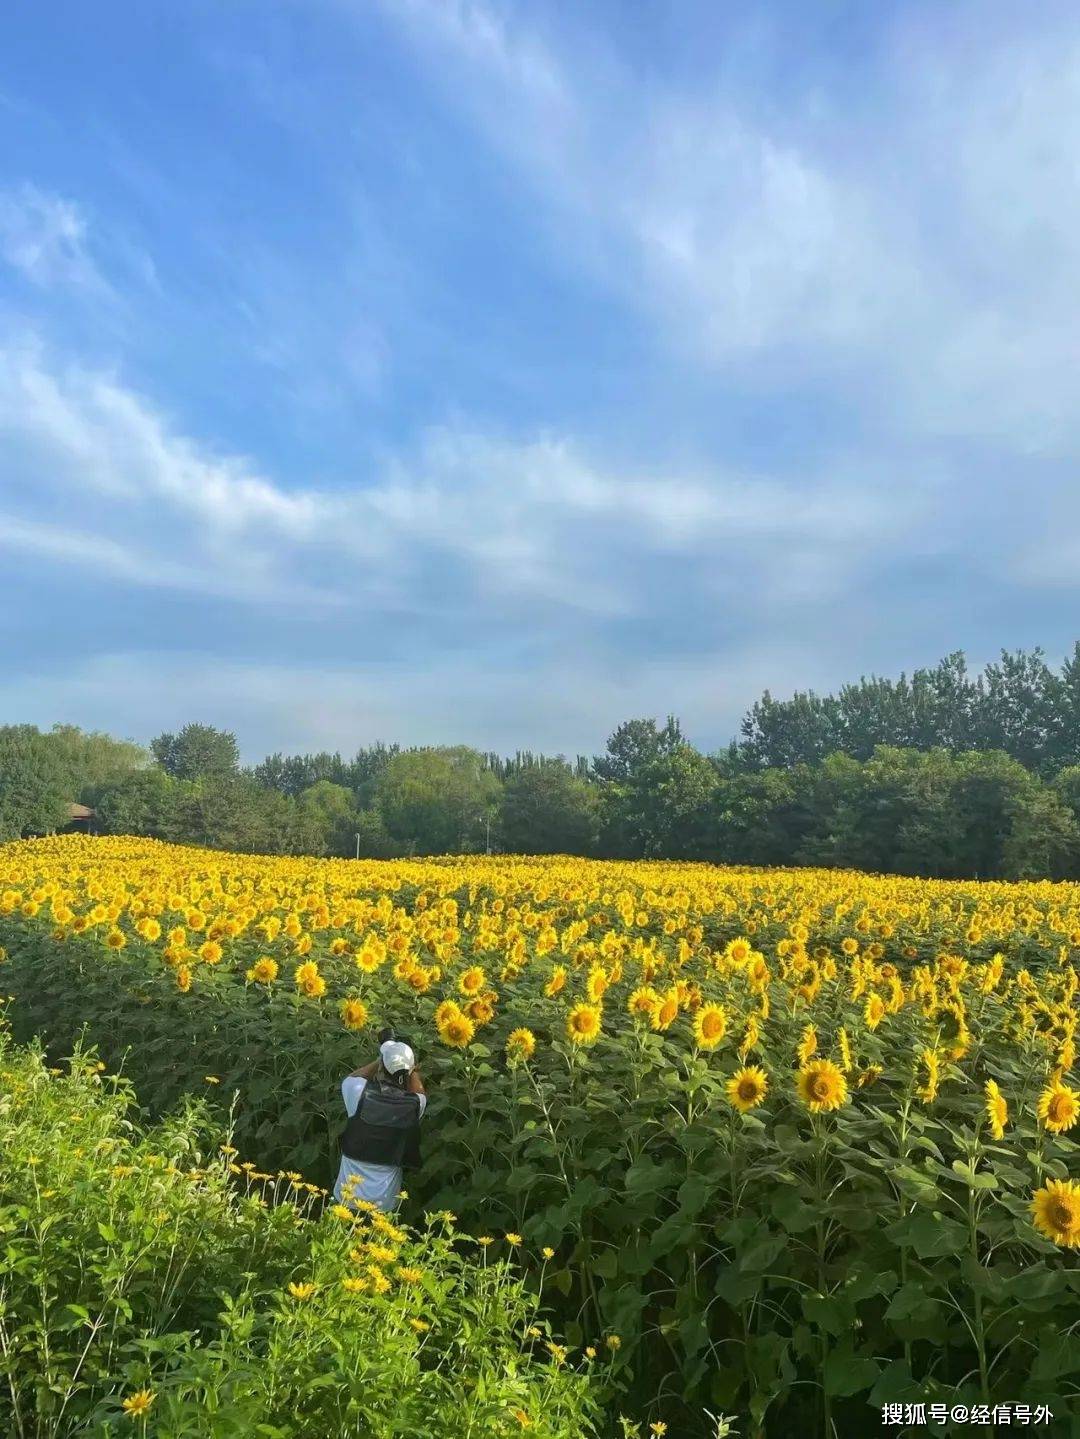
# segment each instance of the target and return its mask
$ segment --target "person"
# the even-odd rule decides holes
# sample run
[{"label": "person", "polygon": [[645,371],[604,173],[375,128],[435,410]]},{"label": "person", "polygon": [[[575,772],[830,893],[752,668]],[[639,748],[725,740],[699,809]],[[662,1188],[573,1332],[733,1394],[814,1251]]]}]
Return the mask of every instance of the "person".
[{"label": "person", "polygon": [[426,1108],[427,1097],[411,1045],[390,1035],[382,1040],[378,1059],[347,1076],[340,1086],[348,1120],[341,1137],[341,1159],[334,1194],[336,1202],[348,1205],[351,1200],[367,1200],[385,1212],[395,1209],[401,1193],[404,1169],[420,1165],[419,1124]]}]

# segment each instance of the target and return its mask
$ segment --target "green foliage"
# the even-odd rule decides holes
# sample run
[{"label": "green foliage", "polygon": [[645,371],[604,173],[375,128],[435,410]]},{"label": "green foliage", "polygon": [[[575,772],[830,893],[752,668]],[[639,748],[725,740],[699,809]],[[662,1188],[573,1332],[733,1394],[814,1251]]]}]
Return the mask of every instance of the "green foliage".
[{"label": "green foliage", "polygon": [[167,774],[176,779],[194,781],[207,779],[220,780],[236,774],[239,764],[239,753],[235,735],[204,724],[188,723],[177,734],[163,733],[151,742],[150,748],[155,760]]},{"label": "green foliage", "polygon": [[517,768],[505,780],[499,806],[498,831],[499,848],[514,853],[553,854],[590,854],[595,848],[598,834],[600,802],[596,787],[574,772],[564,760],[559,759]]},{"label": "green foliage", "polygon": [[375,857],[476,852],[490,848],[525,854],[573,853],[608,857],[690,859],[746,864],[810,864],[946,878],[1080,878],[1080,643],[1058,672],[1049,667],[1040,651],[1008,653],[973,677],[961,652],[895,681],[871,677],[824,696],[801,692],[782,702],[766,693],[744,718],[741,739],[722,754],[705,756],[687,742],[677,719],[635,718],[616,727],[602,755],[568,762],[523,750],[507,760],[462,746],[411,748],[375,743],[346,760],[339,752],[267,757],[252,769],[240,770],[235,735],[195,723],[152,741],[153,769],[138,746],[59,725],[46,737],[27,725],[0,731],[0,836],[46,833],[66,823],[66,802],[78,797],[96,807],[95,828],[249,852],[352,856]]},{"label": "green foliage", "polygon": [[474,851],[485,846],[487,824],[494,816],[500,785],[477,751],[464,746],[408,750],[393,756],[385,767],[376,787],[376,804],[388,836],[408,847],[409,852],[432,854]]},{"label": "green foliage", "polygon": [[159,767],[155,766],[132,774],[102,788],[95,801],[95,827],[104,834],[121,834],[168,839],[180,837],[177,815],[181,786]]},{"label": "green foliage", "polygon": [[306,852],[317,855],[325,854],[345,856],[353,854],[357,827],[358,811],[352,790],[328,780],[320,780],[300,793],[296,805],[298,820],[309,825],[316,839]]},{"label": "green foliage", "polygon": [[101,789],[146,770],[151,761],[147,750],[131,741],[116,739],[105,733],[84,731],[73,725],[55,724],[49,733],[48,740],[58,755],[69,779],[68,798],[93,806]]},{"label": "green foliage", "polygon": [[744,716],[737,753],[741,762],[751,767],[783,767],[819,763],[837,751],[864,761],[881,745],[926,750],[941,748],[951,753],[999,750],[1044,776],[1080,761],[1080,647],[1078,643],[1057,674],[1047,665],[1042,650],[1002,652],[999,660],[972,677],[961,652],[952,653],[933,667],[920,669],[895,681],[873,677],[843,686],[835,696],[802,692],[782,701],[767,692]]},{"label": "green foliage", "polygon": [[[971,1021],[1013,1110],[1006,1142],[992,1146],[979,1123],[982,1094],[949,1068],[937,1104],[927,1108],[914,1095],[925,1019],[912,1004],[876,1035],[861,1029],[858,1003],[831,1016],[860,1034],[860,1063],[885,1062],[886,1075],[837,1116],[809,1117],[775,1060],[767,1119],[732,1112],[723,1089],[733,1058],[694,1052],[685,1017],[668,1033],[649,1032],[617,1008],[608,1014],[602,1039],[587,1055],[564,1044],[557,1005],[540,996],[538,975],[514,995],[514,1008],[462,1054],[420,1047],[429,1095],[427,1165],[409,1181],[412,1205],[451,1209],[473,1233],[517,1231],[533,1255],[545,1244],[556,1250],[544,1290],[570,1343],[597,1343],[611,1330],[623,1337],[614,1368],[619,1408],[651,1416],[658,1386],[675,1384],[689,1406],[682,1432],[696,1436],[695,1405],[741,1409],[754,1420],[748,1433],[814,1433],[822,1403],[840,1433],[862,1432],[868,1409],[895,1398],[975,1404],[981,1397],[971,1328],[977,1307],[983,1348],[995,1364],[995,1393],[1068,1410],[1061,1371],[1030,1368],[1043,1347],[1070,1325],[1077,1293],[1053,1248],[1033,1235],[1027,1209],[1036,1176],[1065,1174],[1080,1151],[1068,1136],[1048,1137],[1035,1124],[1036,1040],[1014,1047],[998,997],[981,995]],[[166,1111],[211,1073],[224,1100],[237,1095],[236,1142],[267,1169],[301,1167],[323,1184],[332,1181],[341,1122],[339,1077],[370,1057],[372,1040],[343,1031],[334,1004],[305,1001],[287,985],[272,994],[208,967],[191,993],[180,994],[167,970],[149,966],[135,943],[112,957],[78,939],[59,944],[10,922],[0,934],[10,953],[4,972],[20,1033],[48,1034],[52,1054],[65,1054],[84,1018],[110,1064],[133,1076],[153,1114]],[[435,999],[389,988],[370,1021],[428,1034]],[[541,1045],[529,1065],[509,1068],[499,1056],[509,1029],[528,1014]],[[793,1052],[807,1016],[777,1008],[768,1023],[773,1053]],[[885,952],[900,964],[900,941]]]},{"label": "green foliage", "polygon": [[0,726],[0,842],[33,834],[47,834],[68,823],[71,796],[71,776],[59,746],[32,726]]},{"label": "green foliage", "polygon": [[[298,1191],[284,1175],[252,1173],[233,1161],[203,1102],[190,1102],[149,1133],[131,1125],[132,1095],[125,1082],[103,1076],[92,1054],[77,1049],[63,1077],[0,1034],[0,1227],[6,1252],[0,1288],[0,1430],[15,1439],[152,1434],[158,1439],[335,1439],[360,1434],[374,1438],[457,1439],[522,1432],[516,1411],[530,1419],[529,1432],[551,1439],[575,1439],[595,1432],[596,1388],[576,1366],[552,1363],[536,1301],[505,1260],[489,1261],[442,1215],[418,1229],[398,1228],[391,1244],[397,1259],[382,1265],[386,1292],[372,1291],[366,1243],[389,1243],[378,1223],[317,1213],[321,1200]],[[124,1412],[124,1401],[146,1390],[151,1399],[145,1419]],[[368,1279],[362,1292],[350,1292],[342,1282]]]}]

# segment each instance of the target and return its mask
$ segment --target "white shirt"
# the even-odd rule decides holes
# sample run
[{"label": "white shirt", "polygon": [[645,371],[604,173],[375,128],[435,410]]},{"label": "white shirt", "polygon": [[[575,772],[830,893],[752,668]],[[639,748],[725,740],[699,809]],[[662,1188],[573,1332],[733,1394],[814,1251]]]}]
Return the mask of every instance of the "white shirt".
[{"label": "white shirt", "polygon": [[[402,1186],[403,1175],[402,1166],[379,1165],[351,1159],[342,1154],[334,1195],[336,1202],[343,1203],[343,1189],[350,1179],[354,1181],[351,1193],[353,1199],[365,1199],[387,1212],[396,1206]],[[342,1096],[348,1117],[353,1117],[367,1082],[364,1077],[348,1076],[342,1082]],[[422,1118],[428,1097],[422,1093],[417,1096],[419,1100],[419,1113]]]}]

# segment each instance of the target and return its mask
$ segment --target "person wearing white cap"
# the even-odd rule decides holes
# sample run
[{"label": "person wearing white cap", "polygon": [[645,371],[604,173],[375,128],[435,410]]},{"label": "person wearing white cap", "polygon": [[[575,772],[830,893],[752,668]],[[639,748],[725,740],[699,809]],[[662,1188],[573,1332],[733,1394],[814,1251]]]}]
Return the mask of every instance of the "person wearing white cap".
[{"label": "person wearing white cap", "polygon": [[348,1205],[351,1200],[367,1200],[385,1212],[395,1208],[401,1193],[404,1168],[419,1167],[419,1124],[426,1107],[427,1098],[411,1046],[393,1036],[392,1031],[383,1031],[378,1059],[349,1075],[342,1081],[342,1096],[348,1118],[341,1140],[341,1160],[334,1192],[335,1201]]}]

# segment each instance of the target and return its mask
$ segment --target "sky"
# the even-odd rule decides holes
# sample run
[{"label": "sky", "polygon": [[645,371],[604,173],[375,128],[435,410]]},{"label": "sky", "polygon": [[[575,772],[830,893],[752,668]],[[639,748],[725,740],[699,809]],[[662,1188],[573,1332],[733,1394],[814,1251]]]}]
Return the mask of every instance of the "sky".
[{"label": "sky", "polygon": [[622,719],[674,713],[700,748],[724,746],[754,698],[914,669],[962,648],[976,668],[1006,649],[1040,647],[1058,661],[1080,636],[1080,15],[1073,4],[740,0],[507,4],[496,0],[56,1],[7,14],[0,74],[0,722],[76,723],[142,741],[192,719],[236,730],[244,757],[394,741],[593,754]]}]

